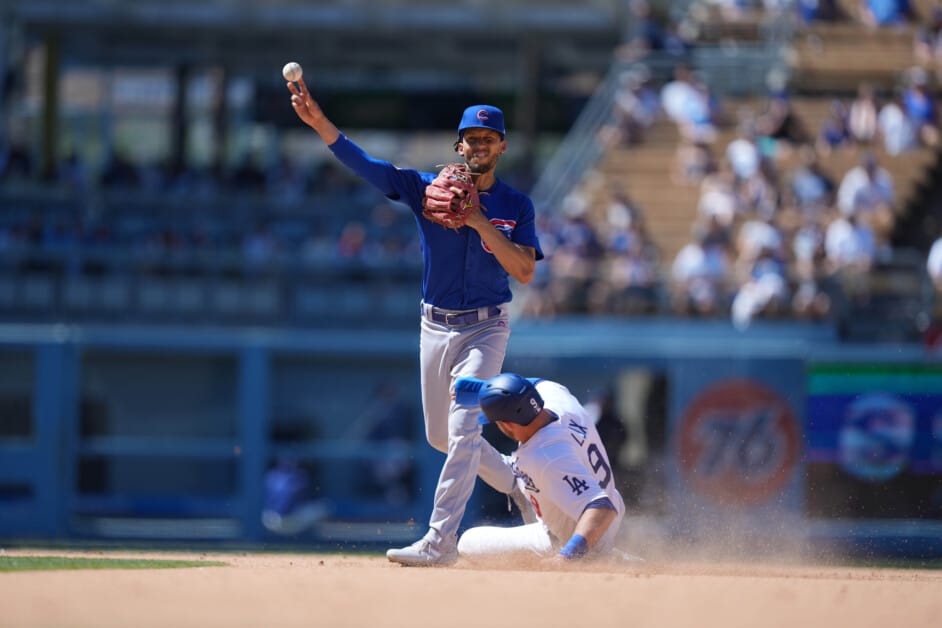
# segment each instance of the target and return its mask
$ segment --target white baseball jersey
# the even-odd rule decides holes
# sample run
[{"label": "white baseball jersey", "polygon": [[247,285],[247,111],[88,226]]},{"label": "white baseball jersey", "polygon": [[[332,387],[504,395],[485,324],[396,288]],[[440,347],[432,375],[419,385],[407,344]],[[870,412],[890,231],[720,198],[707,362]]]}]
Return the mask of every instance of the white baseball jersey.
[{"label": "white baseball jersey", "polygon": [[617,510],[618,516],[604,537],[602,545],[610,545],[620,525],[625,509],[623,499],[616,489],[611,465],[592,418],[567,388],[555,382],[543,380],[534,385],[544,401],[544,406],[560,418],[538,430],[526,443],[522,443],[510,458],[517,481],[525,491],[539,516],[557,544],[564,544],[573,534],[578,520],[590,502],[607,497]]}]

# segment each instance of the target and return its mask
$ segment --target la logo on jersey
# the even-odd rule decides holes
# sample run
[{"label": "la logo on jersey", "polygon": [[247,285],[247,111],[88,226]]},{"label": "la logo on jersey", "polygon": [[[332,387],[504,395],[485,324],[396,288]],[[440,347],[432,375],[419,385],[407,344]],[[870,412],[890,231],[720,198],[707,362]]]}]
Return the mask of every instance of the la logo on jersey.
[{"label": "la logo on jersey", "polygon": [[[511,238],[511,234],[516,225],[516,221],[510,220],[505,220],[493,218],[489,222],[509,239]],[[482,246],[487,253],[492,253],[491,249],[486,244],[482,239]]]},{"label": "la logo on jersey", "polygon": [[590,486],[586,480],[578,477],[571,477],[568,475],[564,475],[562,479],[566,482],[573,493],[580,496],[584,491],[589,490]]}]

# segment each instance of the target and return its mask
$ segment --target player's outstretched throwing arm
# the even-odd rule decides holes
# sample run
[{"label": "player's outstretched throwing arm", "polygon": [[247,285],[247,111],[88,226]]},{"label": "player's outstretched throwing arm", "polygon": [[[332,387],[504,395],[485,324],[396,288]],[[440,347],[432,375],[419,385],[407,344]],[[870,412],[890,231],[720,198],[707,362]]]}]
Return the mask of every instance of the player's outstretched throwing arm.
[{"label": "player's outstretched throwing arm", "polygon": [[340,131],[326,116],[318,104],[310,95],[303,78],[299,78],[296,85],[292,81],[287,83],[288,89],[292,93],[291,102],[295,112],[303,122],[315,130],[326,144],[330,145],[337,141],[340,135]]},{"label": "player's outstretched throwing arm", "polygon": [[[337,158],[354,172],[390,198],[397,199],[402,195],[402,186],[418,188],[420,183],[417,173],[412,178],[404,173],[413,171],[400,171],[390,162],[373,158],[353,142],[346,138],[330,120],[310,93],[303,79],[299,79],[297,84],[290,82],[286,85],[292,94],[291,101],[293,109],[302,121],[316,131]],[[418,194],[417,190],[406,190],[410,196]]]}]

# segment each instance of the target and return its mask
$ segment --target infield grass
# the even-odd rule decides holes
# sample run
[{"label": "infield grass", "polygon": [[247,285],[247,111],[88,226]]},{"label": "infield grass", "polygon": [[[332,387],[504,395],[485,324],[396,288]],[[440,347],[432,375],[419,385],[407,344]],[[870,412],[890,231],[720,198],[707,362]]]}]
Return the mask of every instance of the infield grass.
[{"label": "infield grass", "polygon": [[59,570],[114,569],[156,569],[225,566],[225,562],[214,561],[175,560],[161,559],[136,559],[73,557],[41,556],[0,556],[0,572]]}]

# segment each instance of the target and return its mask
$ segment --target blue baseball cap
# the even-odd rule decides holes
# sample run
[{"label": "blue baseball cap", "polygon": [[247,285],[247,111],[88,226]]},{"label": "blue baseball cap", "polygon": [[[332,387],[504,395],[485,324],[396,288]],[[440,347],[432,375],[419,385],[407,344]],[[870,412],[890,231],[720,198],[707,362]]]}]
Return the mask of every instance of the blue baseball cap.
[{"label": "blue baseball cap", "polygon": [[503,112],[499,108],[489,105],[473,105],[465,109],[458,128],[459,138],[465,130],[471,128],[483,128],[490,129],[499,133],[503,139],[506,133]]}]

